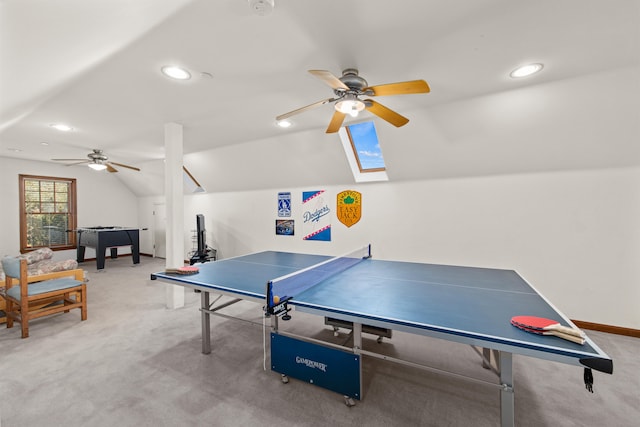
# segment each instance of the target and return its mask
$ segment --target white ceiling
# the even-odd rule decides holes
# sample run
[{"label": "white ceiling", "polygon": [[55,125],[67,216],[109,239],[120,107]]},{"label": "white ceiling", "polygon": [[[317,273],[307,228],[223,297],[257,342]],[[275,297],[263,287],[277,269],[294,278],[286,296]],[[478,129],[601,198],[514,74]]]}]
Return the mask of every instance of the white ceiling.
[{"label": "white ceiling", "polygon": [[[339,76],[343,68],[356,67],[371,85],[424,78],[433,90],[428,94],[376,98],[381,103],[412,119],[406,128],[427,117],[418,111],[429,110],[428,119],[462,139],[466,130],[453,126],[452,120],[467,109],[465,121],[476,128],[487,120],[481,113],[487,101],[539,87],[539,99],[552,92],[557,95],[571,85],[582,90],[585,104],[603,88],[589,86],[587,76],[626,76],[640,65],[640,0],[456,0],[275,0],[275,9],[268,17],[253,14],[246,0],[0,0],[0,156],[48,161],[52,158],[83,158],[93,148],[101,148],[116,162],[138,165],[164,157],[164,123],[173,122],[184,124],[185,154],[295,133],[324,132],[333,112],[329,104],[293,117],[294,126],[286,131],[275,126],[275,116],[332,96],[331,89],[305,71],[311,69],[326,69]],[[514,67],[531,62],[544,62],[544,71],[529,79],[513,80],[507,76]],[[161,65],[178,64],[190,69],[194,78],[185,82],[171,81],[160,74]],[[544,106],[546,121],[534,125],[542,128],[567,113],[562,103]],[[639,163],[637,132],[621,145],[630,149],[617,155]],[[630,97],[625,106],[635,108],[640,97],[640,80],[631,76]],[[74,127],[76,131],[64,134],[48,126],[61,121]],[[630,121],[640,116],[627,110],[622,116]],[[509,115],[508,106],[494,111]],[[615,103],[597,108],[617,108]]]}]

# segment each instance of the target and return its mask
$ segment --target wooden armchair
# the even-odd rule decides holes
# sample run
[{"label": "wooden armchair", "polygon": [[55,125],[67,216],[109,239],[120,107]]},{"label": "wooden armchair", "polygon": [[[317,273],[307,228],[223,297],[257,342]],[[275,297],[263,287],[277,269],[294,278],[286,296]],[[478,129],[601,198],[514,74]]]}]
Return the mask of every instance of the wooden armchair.
[{"label": "wooden armchair", "polygon": [[5,288],[0,294],[6,301],[6,318],[7,328],[13,327],[13,321],[21,323],[22,338],[27,338],[29,334],[29,321],[47,315],[63,312],[68,312],[72,309],[77,308],[81,309],[81,320],[86,320],[87,316],[86,293],[86,285],[84,281],[84,272],[80,269],[69,270],[28,277],[27,271],[27,261],[22,259],[8,257],[1,260],[5,274]]}]

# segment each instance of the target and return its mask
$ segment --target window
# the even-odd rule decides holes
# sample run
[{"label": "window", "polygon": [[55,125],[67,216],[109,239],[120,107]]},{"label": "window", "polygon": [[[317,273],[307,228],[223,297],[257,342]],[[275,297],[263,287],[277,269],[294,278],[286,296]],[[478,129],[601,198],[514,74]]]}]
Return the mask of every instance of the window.
[{"label": "window", "polygon": [[375,126],[373,121],[369,121],[346,126],[340,129],[339,134],[356,182],[384,181],[388,180],[385,164],[381,149],[378,140]]},{"label": "window", "polygon": [[19,175],[20,199],[20,241],[22,253],[42,247],[49,247],[53,250],[72,249],[76,247],[76,238],[75,233],[68,233],[67,230],[76,230],[76,179],[23,175]]}]

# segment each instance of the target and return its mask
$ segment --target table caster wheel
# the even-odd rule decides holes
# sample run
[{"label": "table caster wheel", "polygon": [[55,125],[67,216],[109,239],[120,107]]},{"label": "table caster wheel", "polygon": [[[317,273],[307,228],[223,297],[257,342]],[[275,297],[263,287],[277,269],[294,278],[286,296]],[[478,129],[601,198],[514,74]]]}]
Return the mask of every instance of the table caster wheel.
[{"label": "table caster wheel", "polygon": [[345,401],[345,405],[348,407],[351,407],[355,406],[355,401],[351,398],[347,396],[344,396]]},{"label": "table caster wheel", "polygon": [[281,379],[282,383],[287,384],[289,381],[289,379],[287,375],[283,374],[281,374]]}]

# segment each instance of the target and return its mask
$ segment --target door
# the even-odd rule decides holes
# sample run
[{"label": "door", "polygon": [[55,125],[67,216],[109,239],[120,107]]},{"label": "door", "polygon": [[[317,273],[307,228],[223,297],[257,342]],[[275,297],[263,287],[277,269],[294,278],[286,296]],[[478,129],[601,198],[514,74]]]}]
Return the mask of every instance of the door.
[{"label": "door", "polygon": [[163,203],[158,203],[153,205],[154,224],[153,235],[153,257],[166,258],[166,205]]}]

